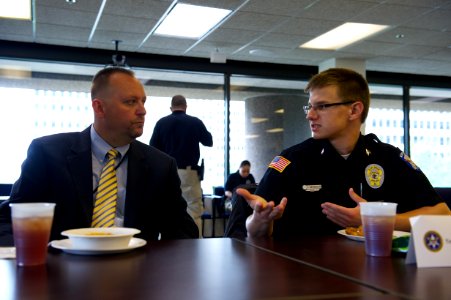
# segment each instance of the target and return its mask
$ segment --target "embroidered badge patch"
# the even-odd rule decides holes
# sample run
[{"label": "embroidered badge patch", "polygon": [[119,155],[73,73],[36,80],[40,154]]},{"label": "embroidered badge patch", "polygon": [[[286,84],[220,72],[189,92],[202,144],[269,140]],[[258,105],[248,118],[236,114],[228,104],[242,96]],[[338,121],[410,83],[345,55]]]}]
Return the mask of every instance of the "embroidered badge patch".
[{"label": "embroidered badge patch", "polygon": [[291,162],[285,158],[281,156],[276,156],[269,165],[268,167],[276,170],[281,173],[283,172],[283,171]]},{"label": "embroidered badge patch", "polygon": [[323,185],[304,185],[303,184],[302,189],[308,192],[316,192],[320,190],[321,190],[322,186]]},{"label": "embroidered badge patch", "polygon": [[384,181],[384,171],[382,167],[380,165],[376,164],[371,164],[366,167],[365,172],[365,177],[368,184],[371,188],[376,189],[381,187]]},{"label": "embroidered badge patch", "polygon": [[419,171],[420,169],[411,159],[410,157],[403,152],[400,153],[400,158],[405,162],[413,169]]},{"label": "embroidered badge patch", "polygon": [[439,233],[438,233],[434,231],[429,231],[425,233],[423,240],[425,245],[427,249],[433,252],[438,252],[442,249],[443,245],[443,240]]}]

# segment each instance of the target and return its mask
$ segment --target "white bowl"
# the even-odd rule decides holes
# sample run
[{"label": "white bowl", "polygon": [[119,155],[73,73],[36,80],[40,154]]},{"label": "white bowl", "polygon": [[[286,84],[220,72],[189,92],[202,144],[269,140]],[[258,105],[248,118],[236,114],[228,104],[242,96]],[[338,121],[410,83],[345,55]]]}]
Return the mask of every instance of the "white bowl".
[{"label": "white bowl", "polygon": [[132,228],[116,227],[110,227],[108,228],[82,228],[63,231],[61,234],[69,237],[71,244],[74,249],[89,250],[110,250],[127,248],[133,235],[140,233],[140,230]]}]

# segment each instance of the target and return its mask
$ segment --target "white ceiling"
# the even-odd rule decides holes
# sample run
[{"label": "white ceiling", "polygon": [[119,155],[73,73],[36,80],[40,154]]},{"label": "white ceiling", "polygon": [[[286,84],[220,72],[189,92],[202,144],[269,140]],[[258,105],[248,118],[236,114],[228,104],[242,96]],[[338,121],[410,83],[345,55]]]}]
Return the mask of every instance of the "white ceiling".
[{"label": "white ceiling", "polygon": [[[35,0],[35,22],[27,21],[0,19],[0,40],[30,42],[87,48],[114,49],[113,40],[121,40],[119,48],[124,51],[207,58],[217,49],[229,59],[240,61],[270,62],[284,64],[317,66],[321,63],[332,58],[362,59],[366,61],[367,70],[376,71],[451,76],[451,1],[439,0],[234,0],[186,0],[181,2],[235,10],[233,15],[215,30],[200,40],[185,39],[148,35],[173,2],[172,0],[79,0],[72,5],[63,0]],[[347,47],[334,51],[299,49],[299,45],[345,22],[359,22],[391,25],[390,29]],[[396,38],[401,34],[405,38]]]}]

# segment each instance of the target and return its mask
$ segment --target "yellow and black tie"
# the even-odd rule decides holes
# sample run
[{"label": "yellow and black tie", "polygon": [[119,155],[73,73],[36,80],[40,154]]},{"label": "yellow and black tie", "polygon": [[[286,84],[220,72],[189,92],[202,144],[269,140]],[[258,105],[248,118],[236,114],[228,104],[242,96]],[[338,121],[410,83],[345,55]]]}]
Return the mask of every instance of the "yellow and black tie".
[{"label": "yellow and black tie", "polygon": [[112,149],[107,152],[108,160],[101,172],[97,192],[95,199],[92,223],[92,227],[113,227],[116,213],[116,209],[118,186],[115,167],[115,159],[119,154],[117,150]]}]

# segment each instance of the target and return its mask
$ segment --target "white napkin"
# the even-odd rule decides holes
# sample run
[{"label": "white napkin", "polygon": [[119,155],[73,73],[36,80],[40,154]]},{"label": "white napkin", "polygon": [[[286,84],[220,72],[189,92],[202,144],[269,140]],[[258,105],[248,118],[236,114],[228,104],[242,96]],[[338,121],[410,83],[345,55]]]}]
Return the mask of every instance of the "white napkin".
[{"label": "white napkin", "polygon": [[12,259],[16,258],[16,252],[15,247],[0,247],[0,259]]}]

